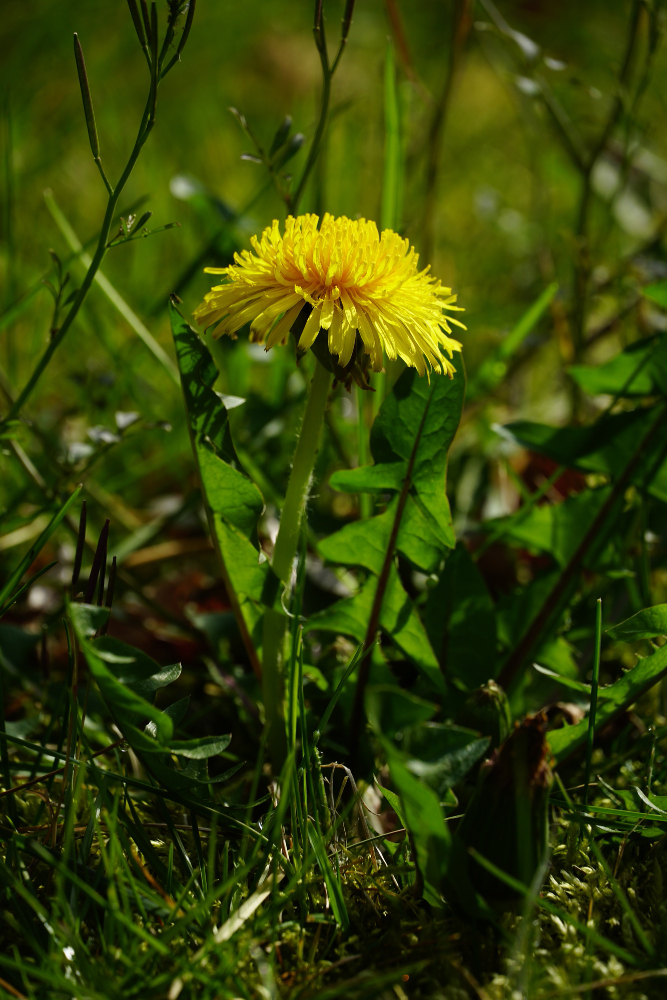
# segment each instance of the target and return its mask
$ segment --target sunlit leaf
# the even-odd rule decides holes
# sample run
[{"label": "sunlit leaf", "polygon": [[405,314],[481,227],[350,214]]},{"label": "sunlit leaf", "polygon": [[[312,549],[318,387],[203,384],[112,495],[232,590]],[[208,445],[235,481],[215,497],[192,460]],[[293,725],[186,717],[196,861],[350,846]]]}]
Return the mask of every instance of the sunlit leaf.
[{"label": "sunlit leaf", "polygon": [[619,624],[607,630],[607,634],[613,639],[630,642],[667,635],[667,604],[661,604],[642,610]]}]

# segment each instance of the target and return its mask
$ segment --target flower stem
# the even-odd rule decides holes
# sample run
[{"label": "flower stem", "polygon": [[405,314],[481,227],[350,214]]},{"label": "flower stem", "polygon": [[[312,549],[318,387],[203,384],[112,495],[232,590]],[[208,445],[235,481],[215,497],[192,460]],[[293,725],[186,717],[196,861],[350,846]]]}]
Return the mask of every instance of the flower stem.
[{"label": "flower stem", "polygon": [[[274,551],[272,565],[274,573],[286,586],[290,583],[294,558],[297,552],[302,516],[304,511],[321,433],[331,381],[331,374],[316,360],[315,372],[309,388],[302,424],[297,443]],[[284,684],[283,667],[286,620],[278,611],[267,609],[264,618],[263,641],[263,692],[269,749],[275,773],[279,773],[286,754],[286,739],[284,719]]]},{"label": "flower stem", "polygon": [[302,513],[307,499],[308,489],[318,447],[332,376],[317,360],[315,370],[309,389],[302,425],[295,452],[284,505],[282,511],[279,530],[274,549],[272,566],[275,573],[285,584],[290,582],[293,561],[297,550]]},{"label": "flower stem", "polygon": [[[366,393],[357,385],[356,394],[358,425],[357,429],[358,435],[358,466],[362,467],[369,464],[369,434],[366,419]],[[362,518],[369,518],[372,514],[372,498],[370,494],[359,493],[359,511]]]}]

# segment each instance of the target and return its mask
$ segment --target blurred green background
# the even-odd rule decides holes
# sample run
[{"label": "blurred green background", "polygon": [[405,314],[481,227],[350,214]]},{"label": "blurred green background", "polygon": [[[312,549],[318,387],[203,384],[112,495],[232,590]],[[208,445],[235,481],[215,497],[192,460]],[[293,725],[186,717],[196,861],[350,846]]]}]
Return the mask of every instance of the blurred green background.
[{"label": "blurred green background", "polygon": [[[396,52],[404,177],[398,226],[421,251],[433,235],[432,270],[457,292],[466,311],[465,360],[473,373],[550,282],[560,283],[559,298],[528,341],[525,361],[459,435],[452,472],[452,497],[466,517],[474,495],[494,482],[493,462],[502,445],[491,426],[516,415],[559,422],[569,417],[571,401],[565,369],[573,354],[567,319],[571,292],[577,207],[582,181],[553,122],[558,115],[585,143],[594,144],[616,93],[616,79],[627,38],[631,4],[622,0],[499,0],[497,6],[472,3],[469,30],[445,114],[438,150],[440,168],[434,204],[425,210],[429,134],[450,66],[454,27],[461,5],[448,0],[358,0],[347,49],[334,83],[332,118],[323,155],[300,208],[380,219],[385,139],[384,74],[389,37]],[[182,61],[159,89],[157,123],[122,199],[123,206],[142,198],[154,214],[149,227],[177,221],[181,227],[110,251],[102,271],[155,339],[171,354],[166,305],[169,292],[179,291],[188,315],[210,285],[202,266],[228,261],[230,252],[285,211],[259,165],[240,159],[251,147],[228,108],[238,107],[266,146],[286,113],[310,140],[317,118],[321,74],[312,35],[312,4],[293,0],[201,0]],[[44,200],[45,188],[83,242],[97,233],[106,194],[90,154],[72,48],[72,33],[77,30],[85,53],[105,167],[112,179],[119,175],[134,140],[148,88],[147,71],[123,0],[33,0],[3,5],[0,86],[2,121],[1,308],[8,309],[50,269],[49,247],[64,260],[70,251]],[[48,497],[84,478],[95,495],[97,518],[111,514],[117,536],[133,532],[164,508],[164,497],[185,496],[194,482],[179,388],[97,286],[24,411],[33,426],[20,431],[20,447],[46,485],[44,489],[10,447],[3,449],[0,505],[8,532],[31,524]],[[657,59],[629,130],[622,123],[593,179],[592,228],[593,284],[587,323],[607,328],[582,355],[586,361],[607,357],[638,335],[637,317],[624,321],[624,305],[638,283],[661,273],[663,220],[667,209],[667,135],[664,120],[667,67]],[[221,390],[250,400],[235,411],[238,438],[260,474],[268,501],[283,489],[304,382],[288,349],[265,354],[242,339],[217,347]],[[48,339],[52,303],[43,287],[0,333],[0,355],[4,384],[14,393],[23,385]],[[355,400],[339,390],[321,465],[355,461]],[[316,506],[325,528],[352,511],[324,488]],[[326,0],[325,11],[330,48],[337,44],[343,1]],[[142,414],[120,443],[103,437],[117,435],[115,411]],[[644,34],[635,54],[635,80],[648,60]],[[298,176],[308,144],[289,165]],[[74,286],[83,273],[76,261],[70,266]],[[548,89],[552,113],[539,96]]]}]

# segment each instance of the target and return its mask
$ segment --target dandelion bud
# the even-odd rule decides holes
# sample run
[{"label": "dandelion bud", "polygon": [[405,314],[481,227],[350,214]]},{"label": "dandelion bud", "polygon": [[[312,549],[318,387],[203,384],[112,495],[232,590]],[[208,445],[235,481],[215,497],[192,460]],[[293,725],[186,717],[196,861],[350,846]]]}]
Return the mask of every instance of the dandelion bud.
[{"label": "dandelion bud", "polygon": [[145,211],[139,219],[134,227],[135,232],[140,232],[142,228],[146,225],[152,216],[152,211]]},{"label": "dandelion bud", "polygon": [[546,858],[548,846],[548,800],[553,771],[547,757],[546,714],[540,713],[517,724],[508,738],[481,768],[478,785],[455,836],[465,848],[469,877],[476,890],[488,901],[503,903],[512,897],[512,890],[469,856],[466,850],[473,848],[485,859],[528,887]]},{"label": "dandelion bud", "polygon": [[301,148],[305,141],[305,136],[301,133],[295,133],[284,145],[283,149],[278,152],[273,161],[273,165],[275,169],[279,169],[293,157]]}]

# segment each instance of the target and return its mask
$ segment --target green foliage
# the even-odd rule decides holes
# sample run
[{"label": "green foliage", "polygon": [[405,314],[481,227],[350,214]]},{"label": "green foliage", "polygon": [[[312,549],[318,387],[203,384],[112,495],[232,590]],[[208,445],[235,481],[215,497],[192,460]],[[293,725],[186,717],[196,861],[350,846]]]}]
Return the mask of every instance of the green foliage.
[{"label": "green foliage", "polygon": [[0,617],[2,617],[25,591],[25,586],[15,593],[17,587],[25,573],[33,563],[43,548],[47,543],[78,497],[81,490],[80,485],[55,514],[49,524],[41,533],[35,543],[23,558],[0,589]]},{"label": "green foliage", "polygon": [[[410,492],[405,514],[405,524],[414,524],[414,533],[421,536],[423,523],[430,528],[442,553],[455,545],[448,500],[445,490],[448,452],[459,424],[466,383],[460,372],[452,379],[434,377],[430,382],[419,377],[414,369],[408,369],[400,377],[382,405],[372,428],[370,442],[374,465],[342,473],[335,473],[330,480],[333,488],[350,492],[400,491],[406,476],[408,463],[415,447],[416,455],[410,481]],[[414,541],[407,534],[396,542],[398,550],[419,567],[419,553],[413,558]]]},{"label": "green foliage", "polygon": [[586,365],[574,366],[569,369],[569,374],[584,391],[592,395],[605,394],[614,396],[631,398],[658,394],[667,395],[666,367],[667,361],[667,339],[663,334],[635,341],[606,363],[598,365]]},{"label": "green foliage", "polygon": [[558,291],[558,283],[552,283],[543,291],[506,336],[493,354],[484,360],[475,376],[471,381],[468,391],[468,398],[473,401],[495,390],[507,375],[511,361],[544,315]]},{"label": "green foliage", "polygon": [[627,642],[632,642],[643,639],[652,639],[656,637],[667,635],[667,605],[663,604],[650,608],[644,609],[618,625],[606,630],[611,639]]},{"label": "green foliage", "polygon": [[449,864],[451,849],[451,839],[442,812],[438,795],[430,788],[411,774],[400,754],[387,743],[385,747],[389,764],[391,777],[400,799],[400,814],[411,835],[415,853],[415,859],[423,884],[424,899],[435,905],[440,905],[442,887]]},{"label": "green foliage", "polygon": [[257,486],[243,473],[231,439],[227,409],[213,388],[218,374],[209,352],[195,332],[171,304],[171,320],[194,454],[196,459],[211,532],[217,544],[224,580],[240,626],[253,636],[254,646],[261,644],[260,633],[257,629],[260,602],[272,607],[278,595],[278,583],[271,573],[268,563],[260,563],[257,539],[257,521],[264,508],[263,498]]},{"label": "green foliage", "polygon": [[[430,645],[426,631],[414,606],[401,584],[397,570],[392,565],[382,604],[380,626],[391,638],[401,652],[420,669],[435,690],[444,691],[444,682],[437,659]],[[350,636],[360,643],[365,639],[369,619],[378,583],[377,577],[373,575],[368,578],[353,597],[344,598],[325,611],[312,615],[308,624],[308,630],[326,631]]]},{"label": "green foliage", "polygon": [[[518,442],[549,457],[563,466],[616,477],[620,474],[634,454],[639,440],[646,434],[659,411],[654,406],[604,417],[589,427],[568,427],[559,429],[527,421],[509,424],[505,429]],[[633,473],[632,481],[641,488],[647,488],[652,495],[663,501],[667,501],[667,463],[664,452],[664,438],[658,436]]]},{"label": "green foliage", "polygon": [[[455,545],[445,485],[448,451],[459,423],[465,386],[461,373],[452,379],[434,377],[430,383],[418,377],[414,370],[406,370],[381,406],[370,435],[374,465],[334,474],[330,481],[333,488],[355,492],[399,492],[403,490],[410,462],[412,466],[407,497],[396,535],[396,550],[417,568],[429,573],[437,569],[447,551]],[[320,554],[334,563],[363,567],[371,574],[355,596],[343,599],[311,619],[309,628],[346,633],[359,641],[364,640],[377,586],[399,511],[400,497],[389,502],[385,511],[368,520],[361,520],[331,535],[320,547]],[[391,564],[380,613],[379,626],[390,635],[398,648],[421,669],[435,690],[445,691],[441,671],[420,618],[401,582],[395,566]]]},{"label": "green foliage", "polygon": [[114,640],[103,640],[93,641],[93,636],[108,621],[109,609],[81,604],[72,604],[68,609],[77,638],[90,670],[109,709],[116,718],[121,718],[129,740],[134,738],[142,749],[151,745],[147,738],[143,738],[134,725],[138,720],[149,719],[155,724],[155,734],[160,744],[167,745],[173,734],[173,725],[171,719],[148,702],[144,694],[155,690],[180,674],[180,667],[163,671],[147,657]]},{"label": "green foliage", "polygon": [[[600,692],[605,697],[597,711],[596,728],[599,729],[657,684],[667,673],[667,647],[662,647],[649,656],[639,660],[637,664],[622,677]],[[558,760],[562,760],[585,743],[588,726],[587,721],[583,720],[579,724],[553,731],[549,736],[549,742],[552,750]]]},{"label": "green foliage", "polygon": [[667,282],[664,281],[651,284],[647,286],[643,289],[643,295],[663,308],[667,308]]},{"label": "green foliage", "polygon": [[504,539],[531,550],[551,555],[561,567],[565,567],[577,550],[593,520],[610,496],[609,487],[587,491],[569,498],[558,505],[534,507],[524,513],[521,509],[516,515],[505,520],[488,522],[488,528],[492,531],[501,527]]},{"label": "green foliage", "polygon": [[436,585],[429,589],[424,616],[424,621],[432,648],[436,651],[441,668],[446,678],[465,691],[472,690],[495,674],[497,651],[497,630],[494,604],[482,577],[466,547],[460,543],[447,559]]}]

